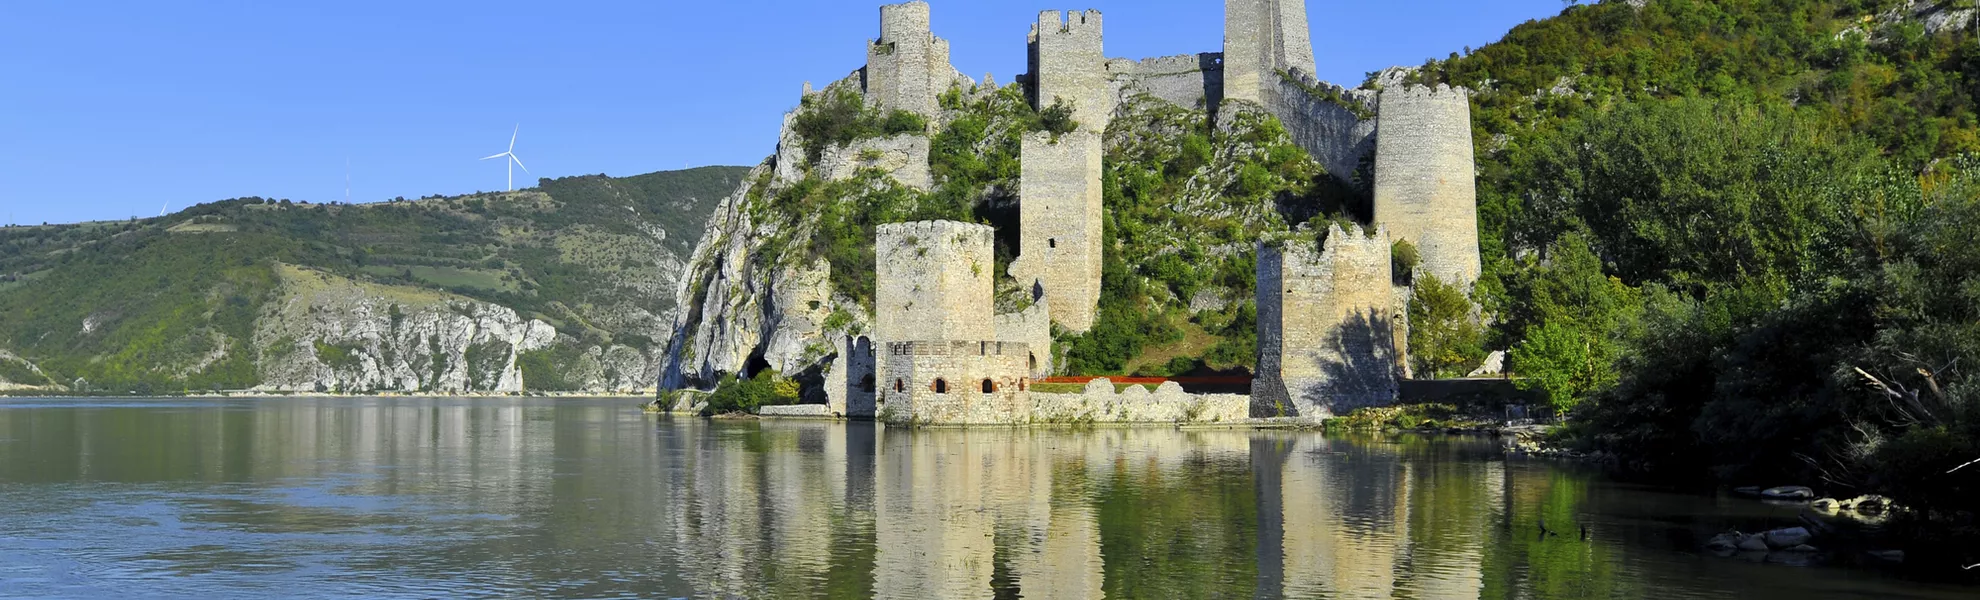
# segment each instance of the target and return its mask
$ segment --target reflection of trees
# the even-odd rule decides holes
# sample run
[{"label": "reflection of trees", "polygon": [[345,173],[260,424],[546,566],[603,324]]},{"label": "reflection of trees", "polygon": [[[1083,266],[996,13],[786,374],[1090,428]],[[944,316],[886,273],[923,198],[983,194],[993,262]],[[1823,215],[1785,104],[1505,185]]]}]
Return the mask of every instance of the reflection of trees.
[{"label": "reflection of trees", "polygon": [[[658,421],[616,405],[515,400],[295,401],[243,409],[217,403],[192,409],[85,412],[0,410],[0,475],[8,484],[102,481],[125,487],[213,484],[227,493],[174,495],[170,501],[201,527],[196,536],[159,542],[133,561],[186,578],[212,577],[245,554],[266,565],[309,565],[335,555],[333,573],[378,573],[471,596],[476,590],[526,596],[953,597],[1401,597],[1572,598],[1640,597],[1645,567],[1622,560],[1631,544],[1599,529],[1593,542],[1579,541],[1577,525],[1630,499],[1600,496],[1589,479],[1549,465],[1504,462],[1489,445],[1408,437],[1333,439],[1307,433],[1128,429],[1081,431],[900,430],[862,423]],[[1542,517],[1563,536],[1535,539]],[[200,543],[227,546],[230,552],[188,552]]]}]

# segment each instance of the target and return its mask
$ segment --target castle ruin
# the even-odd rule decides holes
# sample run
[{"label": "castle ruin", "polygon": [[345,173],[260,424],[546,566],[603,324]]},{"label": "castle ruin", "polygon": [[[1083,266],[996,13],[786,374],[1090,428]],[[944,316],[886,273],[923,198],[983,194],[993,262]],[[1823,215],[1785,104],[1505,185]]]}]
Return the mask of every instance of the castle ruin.
[{"label": "castle ruin", "polygon": [[[995,251],[990,227],[950,222],[893,223],[878,227],[874,325],[870,339],[853,334],[832,341],[830,413],[924,424],[1013,423],[1150,400],[1098,391],[1033,404],[1029,380],[1053,373],[1053,325],[1072,333],[1089,332],[1097,318],[1105,253],[1103,173],[1108,129],[1124,100],[1141,95],[1204,111],[1262,111],[1279,119],[1292,139],[1335,177],[1373,193],[1373,230],[1329,228],[1322,244],[1263,245],[1257,257],[1258,364],[1249,409],[1253,417],[1322,418],[1359,407],[1389,404],[1396,398],[1410,291],[1391,285],[1391,242],[1406,239],[1420,250],[1422,272],[1468,287],[1480,274],[1469,94],[1462,89],[1397,86],[1384,92],[1349,89],[1318,81],[1304,0],[1226,0],[1223,51],[1136,60],[1106,59],[1102,15],[1097,11],[1042,11],[1027,36],[1028,72],[1018,78],[1035,111],[1069,101],[1079,126],[1068,133],[1032,132],[1021,138],[1017,254],[1008,271],[1035,303],[1012,314],[993,314]],[[988,75],[976,87],[949,64],[950,44],[932,33],[929,4],[919,0],[881,7],[881,33],[867,45],[867,65],[834,86],[856,86],[871,106],[927,116],[932,130],[858,142],[829,150],[816,161],[800,161],[789,114],[773,173],[782,185],[814,176],[840,180],[862,170],[878,168],[913,189],[933,190],[929,133],[943,125],[939,95],[957,86],[974,95],[995,89]],[[1122,411],[1118,414],[1202,414],[1165,405],[1159,410]]]},{"label": "castle ruin", "polygon": [[1252,418],[1296,417],[1321,420],[1359,408],[1392,404],[1397,396],[1396,360],[1397,334],[1394,328],[1390,238],[1386,230],[1378,228],[1369,236],[1358,227],[1331,225],[1322,241],[1324,251],[1305,240],[1260,244],[1257,265],[1258,362],[1252,392]]},{"label": "castle ruin", "polygon": [[1099,300],[1104,242],[1102,229],[1103,209],[1101,188],[1103,141],[1100,135],[1082,130],[1062,135],[1038,132],[1023,137],[1021,153],[1020,254],[1009,270],[1017,281],[1040,288],[1050,304],[1052,320],[1070,332],[1084,333],[1093,327]]},{"label": "castle ruin", "polygon": [[1075,119],[1083,130],[1098,134],[1105,133],[1115,111],[1115,94],[1109,79],[1104,51],[1102,14],[1097,10],[1062,12],[1053,10],[1042,12],[1031,31],[1028,44],[1030,73],[1025,79],[1027,94],[1036,108],[1043,110],[1061,99],[1073,105]]},{"label": "castle ruin", "polygon": [[1224,98],[1228,100],[1243,100],[1262,104],[1266,103],[1266,88],[1279,82],[1282,73],[1314,74],[1315,64],[1304,0],[1226,0],[1225,45],[1223,58]]},{"label": "castle ruin", "polygon": [[1026,423],[1030,420],[1030,350],[1026,343],[997,341],[993,308],[994,230],[989,226],[943,221],[879,225],[876,242],[876,340],[880,354],[880,419],[894,422],[935,425]]},{"label": "castle ruin", "polygon": [[1478,241],[1473,140],[1468,92],[1460,88],[1409,86],[1382,91],[1375,163],[1374,216],[1377,223],[1387,228],[1397,239],[1410,241],[1419,250],[1423,271],[1468,290],[1482,269]]},{"label": "castle ruin", "polygon": [[930,117],[939,115],[938,95],[947,90],[956,77],[950,62],[950,42],[933,35],[931,27],[931,8],[925,1],[914,1],[881,7],[881,36],[868,45],[867,65],[863,71],[863,87],[867,100],[885,110],[903,110]]}]

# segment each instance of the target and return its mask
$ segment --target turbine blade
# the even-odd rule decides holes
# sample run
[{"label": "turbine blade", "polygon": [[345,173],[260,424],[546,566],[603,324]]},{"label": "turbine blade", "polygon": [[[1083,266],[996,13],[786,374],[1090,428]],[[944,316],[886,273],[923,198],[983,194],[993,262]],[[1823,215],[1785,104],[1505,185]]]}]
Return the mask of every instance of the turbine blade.
[{"label": "turbine blade", "polygon": [[512,133],[512,139],[508,149],[511,153],[513,151],[519,131],[519,124],[517,124],[514,131]]},{"label": "turbine blade", "polygon": [[489,160],[504,157],[510,154],[506,152],[494,155],[493,155],[479,159],[480,160]]},{"label": "turbine blade", "polygon": [[514,161],[516,165],[522,167],[526,174],[530,173],[526,166],[521,162],[519,158],[512,154],[508,156]]}]

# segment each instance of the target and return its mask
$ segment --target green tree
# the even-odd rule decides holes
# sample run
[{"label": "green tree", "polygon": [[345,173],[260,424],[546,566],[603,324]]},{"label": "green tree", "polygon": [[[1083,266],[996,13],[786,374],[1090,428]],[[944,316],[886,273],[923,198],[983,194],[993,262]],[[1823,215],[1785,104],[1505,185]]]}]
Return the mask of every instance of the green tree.
[{"label": "green tree", "polygon": [[1463,290],[1428,273],[1416,278],[1414,291],[1408,307],[1410,356],[1415,375],[1419,378],[1449,378],[1466,376],[1484,357],[1484,329],[1478,322],[1472,302]]}]

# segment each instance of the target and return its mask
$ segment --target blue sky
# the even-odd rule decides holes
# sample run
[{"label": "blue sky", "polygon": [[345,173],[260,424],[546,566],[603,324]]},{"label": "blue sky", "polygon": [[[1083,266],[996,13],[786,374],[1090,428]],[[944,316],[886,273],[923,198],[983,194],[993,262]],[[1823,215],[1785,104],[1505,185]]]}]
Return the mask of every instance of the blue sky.
[{"label": "blue sky", "polygon": [[[824,85],[863,64],[863,40],[877,34],[879,0],[677,2],[616,0],[519,1],[243,0],[126,1],[10,0],[0,7],[0,218],[19,223],[119,219],[233,197],[259,196],[323,202],[344,200],[347,160],[353,202],[503,189],[501,164],[476,158],[503,151],[513,126],[522,125],[516,152],[538,178],[597,173],[629,175],[688,166],[754,164],[773,151],[780,115],[794,106],[805,80]],[[1370,71],[1492,43],[1517,23],[1559,14],[1562,0],[1313,0],[1308,6],[1321,77],[1352,86]],[[1108,56],[1132,58],[1215,51],[1222,45],[1222,3],[1216,0],[1084,1],[1106,14]],[[964,0],[932,0],[936,34],[952,40],[954,65],[974,78],[990,72],[1005,84],[1024,68],[1026,28],[1049,3]],[[518,188],[535,184],[518,170]]]}]

